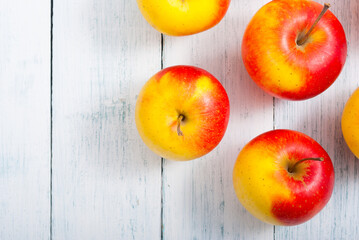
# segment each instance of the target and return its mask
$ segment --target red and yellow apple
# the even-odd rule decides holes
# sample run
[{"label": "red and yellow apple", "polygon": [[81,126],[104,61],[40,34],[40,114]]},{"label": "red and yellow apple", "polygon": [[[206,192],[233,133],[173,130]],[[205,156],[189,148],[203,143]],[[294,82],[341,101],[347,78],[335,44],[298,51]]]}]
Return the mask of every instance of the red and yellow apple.
[{"label": "red and yellow apple", "polygon": [[345,33],[341,24],[332,12],[328,11],[329,5],[323,6],[311,0],[274,0],[265,5],[257,12],[248,25],[242,41],[242,58],[245,66],[250,76],[260,87],[273,96],[289,100],[304,100],[315,96],[326,90],[338,77],[346,60],[347,48]]},{"label": "red and yellow apple", "polygon": [[258,136],[248,143],[241,151],[234,166],[233,175],[234,188],[238,198],[242,204],[249,212],[262,221],[275,225],[295,225],[300,224],[308,220],[318,213],[328,202],[332,194],[334,182],[334,172],[332,163],[330,158],[324,149],[315,141],[306,135],[302,133],[290,130],[273,130]]},{"label": "red and yellow apple", "polygon": [[146,20],[156,29],[161,32],[168,35],[179,36],[190,35],[204,31],[214,26],[219,23],[226,13],[230,3],[230,0],[137,0],[138,6]]},{"label": "red and yellow apple", "polygon": [[342,116],[342,130],[344,138],[348,146],[357,158],[359,158],[359,87],[352,95],[347,102],[344,109]]},{"label": "red and yellow apple", "polygon": [[189,160],[201,157],[209,152],[216,147],[224,136],[228,123],[230,110],[228,97],[225,90],[221,84],[216,78],[206,71],[202,69],[190,66],[175,66],[164,69],[153,76],[145,85],[142,89],[138,97],[136,105],[136,123],[138,131],[144,142],[152,151],[165,158],[176,160]]}]

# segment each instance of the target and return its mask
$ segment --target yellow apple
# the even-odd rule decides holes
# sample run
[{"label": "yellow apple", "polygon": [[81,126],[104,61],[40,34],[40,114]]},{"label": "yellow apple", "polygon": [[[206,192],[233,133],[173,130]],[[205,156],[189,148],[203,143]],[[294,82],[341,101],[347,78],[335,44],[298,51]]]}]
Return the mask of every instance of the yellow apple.
[{"label": "yellow apple", "polygon": [[310,219],[323,209],[331,197],[334,185],[334,169],[330,157],[322,147],[315,140],[304,134],[296,131],[295,130],[275,130],[264,133],[251,140],[241,151],[234,166],[233,175],[233,180],[234,188],[239,200],[245,208],[257,218],[269,224],[289,226],[300,224]]},{"label": "yellow apple", "polygon": [[225,90],[218,80],[206,71],[202,69],[190,66],[175,66],[164,69],[153,76],[145,85],[142,89],[138,97],[136,105],[136,125],[139,133],[145,143],[152,151],[165,158],[173,160],[191,160],[205,155],[217,146],[223,137],[226,130],[229,118],[229,100]]},{"label": "yellow apple", "polygon": [[347,102],[344,109],[342,116],[342,130],[344,138],[351,151],[352,151],[357,158],[359,158],[359,87],[352,95]]},{"label": "yellow apple", "polygon": [[161,32],[168,35],[179,36],[190,35],[204,31],[218,24],[225,15],[230,3],[230,0],[137,0],[138,6],[146,20],[156,29]]}]

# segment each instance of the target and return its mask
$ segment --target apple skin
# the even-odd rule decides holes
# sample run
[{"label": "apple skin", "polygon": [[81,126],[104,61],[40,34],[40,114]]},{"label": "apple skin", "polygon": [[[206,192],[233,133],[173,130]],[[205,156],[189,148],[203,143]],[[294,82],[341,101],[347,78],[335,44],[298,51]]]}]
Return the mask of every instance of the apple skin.
[{"label": "apple skin", "polygon": [[344,29],[332,12],[328,10],[316,26],[305,44],[299,47],[296,42],[299,35],[306,33],[319,15],[324,6],[310,0],[274,0],[265,5],[257,12],[248,25],[243,38],[242,45],[242,58],[245,66],[250,76],[263,90],[275,97],[290,100],[303,100],[311,98],[325,91],[338,77],[345,63],[347,52],[347,44]]},{"label": "apple skin", "polygon": [[[164,69],[152,77],[145,85],[142,89],[138,97],[136,105],[136,123],[138,131],[146,145],[155,153],[167,159],[178,160],[189,160],[201,157],[209,152],[216,147],[224,136],[228,123],[230,110],[229,101],[226,91],[218,80],[208,72],[202,69],[190,66],[175,66]],[[181,114],[185,117],[181,122],[180,129],[183,135],[179,135],[177,130],[179,117]]]},{"label": "apple skin", "polygon": [[[300,224],[310,219],[322,209],[326,205],[330,198],[333,190],[334,182],[334,169],[330,158],[324,149],[315,141],[306,135],[302,133],[290,130],[273,130],[258,136],[251,141],[243,148],[238,157],[233,170],[233,178],[234,188],[238,198],[244,207],[252,214],[259,219],[267,223],[275,225],[283,225],[287,226]],[[305,158],[319,158],[321,157],[325,159],[321,162],[310,160],[299,163],[293,173],[289,173],[288,168],[298,161]]]},{"label": "apple skin", "polygon": [[359,158],[359,88],[356,89],[356,90],[351,96],[347,102],[345,106],[344,110],[342,114],[342,120],[341,122],[342,126],[342,130],[344,138],[348,146],[354,155],[358,158]]},{"label": "apple skin", "polygon": [[167,35],[180,36],[190,35],[204,31],[218,24],[225,15],[230,4],[230,0],[152,0],[137,0],[138,6],[146,20],[157,30]]}]

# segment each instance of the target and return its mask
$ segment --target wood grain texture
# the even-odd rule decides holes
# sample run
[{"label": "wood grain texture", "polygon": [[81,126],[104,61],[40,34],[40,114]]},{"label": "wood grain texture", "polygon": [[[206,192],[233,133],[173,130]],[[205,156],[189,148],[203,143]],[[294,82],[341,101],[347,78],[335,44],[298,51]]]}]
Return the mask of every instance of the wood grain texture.
[{"label": "wood grain texture", "polygon": [[[51,176],[50,27],[50,2],[42,0],[27,2],[26,0],[0,1],[0,110],[2,114],[0,120],[0,239],[169,239],[215,239],[359,239],[359,188],[357,182],[359,175],[359,162],[349,150],[344,141],[341,130],[341,115],[346,101],[359,85],[357,69],[359,65],[359,4],[357,0],[333,0],[331,9],[343,24],[348,39],[348,58],[343,71],[338,80],[323,94],[307,101],[290,102],[271,98],[255,85],[244,68],[241,58],[241,41],[246,26],[256,11],[269,0],[233,1],[225,18],[218,26],[206,32],[186,37],[163,37],[163,53],[161,53],[161,35],[147,24],[137,7],[136,1],[109,0],[105,1],[89,0],[54,0],[53,59],[53,128],[52,193],[50,183]],[[300,131],[316,139],[327,151],[334,162],[336,181],[333,196],[323,211],[307,223],[294,227],[276,227],[262,223],[247,212],[236,198],[232,182],[233,165],[241,148],[254,137],[273,128],[286,128]],[[219,146],[204,158],[188,162],[176,162],[165,159],[161,167],[161,158],[152,153],[141,140],[136,130],[134,116],[136,98],[143,84],[161,68],[161,60],[164,67],[181,64],[198,66],[210,72],[221,81],[230,98],[231,114],[227,132]]]},{"label": "wood grain texture", "polygon": [[50,235],[50,90],[50,6],[49,1],[41,0],[28,1],[22,0],[0,1],[0,109],[1,114],[0,121],[0,239],[49,239]]},{"label": "wood grain texture", "polygon": [[244,68],[241,58],[241,41],[245,28],[251,17],[261,5],[261,1],[232,1],[229,11],[223,21],[213,29],[196,35],[180,38],[164,37],[164,67],[182,64],[200,67],[208,71],[218,78],[226,89],[230,99],[231,109],[231,114],[227,132],[219,146],[208,155],[200,159],[189,162],[174,162],[166,159],[164,166],[163,189],[163,233],[164,239],[266,239],[273,239],[273,226],[267,225],[254,218],[242,207],[235,194],[232,181],[232,173],[234,164],[241,148],[251,139],[261,133],[273,129],[273,99],[257,87],[249,77]]},{"label": "wood grain texture", "polygon": [[136,1],[54,0],[54,45],[53,124],[54,128],[53,145],[53,239],[159,239],[161,232],[161,159],[149,151],[140,139],[136,129],[134,115],[136,98],[142,86],[150,76],[160,70],[161,62],[161,47],[160,34],[147,25],[137,8]]},{"label": "wood grain texture", "polygon": [[[331,199],[327,206],[316,216],[310,221],[304,224],[294,227],[276,227],[275,232],[275,239],[359,239],[359,231],[356,223],[359,222],[359,190],[357,183],[359,176],[359,163],[346,145],[342,135],[341,126],[341,117],[344,106],[350,95],[358,86],[358,75],[357,70],[359,63],[359,29],[358,25],[359,21],[359,3],[355,0],[334,0],[330,2],[332,6],[331,10],[338,18],[342,24],[346,33],[348,44],[348,56],[346,64],[343,71],[338,79],[329,89],[319,96],[309,100],[300,102],[289,102],[278,100],[275,101],[275,128],[287,128],[300,131],[310,136],[319,142],[327,151],[333,162],[336,176],[334,191]],[[318,1],[323,3],[328,1]]]}]

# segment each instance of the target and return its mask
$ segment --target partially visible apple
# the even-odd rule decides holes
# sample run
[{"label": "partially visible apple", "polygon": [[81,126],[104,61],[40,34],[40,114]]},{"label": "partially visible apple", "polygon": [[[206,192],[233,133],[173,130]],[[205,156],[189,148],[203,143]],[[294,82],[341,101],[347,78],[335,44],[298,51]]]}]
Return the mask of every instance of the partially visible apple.
[{"label": "partially visible apple", "polygon": [[137,0],[138,5],[144,17],[154,28],[163,33],[168,35],[179,36],[190,35],[204,31],[214,26],[219,23],[226,13],[231,0],[154,0]]},{"label": "partially visible apple", "polygon": [[341,24],[331,11],[327,11],[329,4],[325,4],[324,8],[319,3],[309,0],[274,0],[265,5],[257,12],[248,25],[243,38],[242,47],[242,58],[245,66],[250,76],[260,87],[273,96],[289,100],[302,100],[311,98],[325,91],[338,77],[346,60],[347,48],[345,33]]},{"label": "partially visible apple", "polygon": [[174,160],[189,160],[201,157],[209,152],[218,145],[225,133],[228,123],[230,110],[228,97],[225,90],[219,81],[209,73],[202,69],[190,66],[175,66],[164,69],[152,77],[145,85],[142,89],[138,97],[136,107],[136,122],[137,128],[143,140],[150,149],[162,157]]},{"label": "partially visible apple", "polygon": [[342,130],[344,138],[351,151],[352,151],[357,158],[359,158],[359,87],[352,95],[347,102],[344,109],[342,116]]},{"label": "partially visible apple", "polygon": [[256,137],[245,146],[240,153],[234,166],[233,177],[234,189],[242,205],[252,214],[256,217],[265,222],[276,225],[295,225],[300,224],[310,219],[315,215],[326,205],[330,198],[333,190],[334,180],[334,172],[332,163],[330,158],[324,149],[315,141],[306,135],[302,133],[290,130],[273,130]]}]

